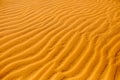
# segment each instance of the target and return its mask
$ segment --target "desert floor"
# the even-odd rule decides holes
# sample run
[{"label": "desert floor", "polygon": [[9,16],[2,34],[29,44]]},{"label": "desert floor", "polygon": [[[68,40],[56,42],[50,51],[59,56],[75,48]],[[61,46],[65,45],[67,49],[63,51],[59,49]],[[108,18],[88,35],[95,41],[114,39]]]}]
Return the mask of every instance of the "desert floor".
[{"label": "desert floor", "polygon": [[120,80],[120,0],[0,0],[0,80]]}]

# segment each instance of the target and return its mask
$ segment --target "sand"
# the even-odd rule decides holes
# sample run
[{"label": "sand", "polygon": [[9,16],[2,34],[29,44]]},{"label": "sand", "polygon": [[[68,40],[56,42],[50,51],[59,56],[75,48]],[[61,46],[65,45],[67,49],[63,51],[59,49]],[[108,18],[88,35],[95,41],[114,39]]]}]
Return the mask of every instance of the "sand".
[{"label": "sand", "polygon": [[0,0],[0,80],[120,80],[120,0]]}]

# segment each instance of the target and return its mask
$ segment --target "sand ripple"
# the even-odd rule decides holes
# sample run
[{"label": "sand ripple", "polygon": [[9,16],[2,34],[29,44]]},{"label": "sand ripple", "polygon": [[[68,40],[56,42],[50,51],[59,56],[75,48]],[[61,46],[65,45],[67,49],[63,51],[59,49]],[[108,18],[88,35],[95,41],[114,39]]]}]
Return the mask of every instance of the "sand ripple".
[{"label": "sand ripple", "polygon": [[0,80],[120,80],[120,0],[19,0],[21,1],[15,0],[1,0],[0,3]]}]

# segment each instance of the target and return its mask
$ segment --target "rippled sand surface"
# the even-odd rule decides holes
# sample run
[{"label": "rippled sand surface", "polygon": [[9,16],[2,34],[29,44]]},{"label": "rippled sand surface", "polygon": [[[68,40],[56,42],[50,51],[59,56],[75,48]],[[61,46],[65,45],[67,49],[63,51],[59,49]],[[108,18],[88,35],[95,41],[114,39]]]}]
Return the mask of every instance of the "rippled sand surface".
[{"label": "rippled sand surface", "polygon": [[120,80],[120,0],[0,0],[0,80]]}]

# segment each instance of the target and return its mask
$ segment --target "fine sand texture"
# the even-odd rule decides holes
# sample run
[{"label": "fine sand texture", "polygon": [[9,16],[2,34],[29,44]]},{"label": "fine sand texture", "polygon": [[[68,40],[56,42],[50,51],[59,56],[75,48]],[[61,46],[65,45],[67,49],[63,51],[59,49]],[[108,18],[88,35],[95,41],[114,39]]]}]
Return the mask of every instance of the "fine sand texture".
[{"label": "fine sand texture", "polygon": [[120,80],[120,0],[0,0],[0,80]]}]

